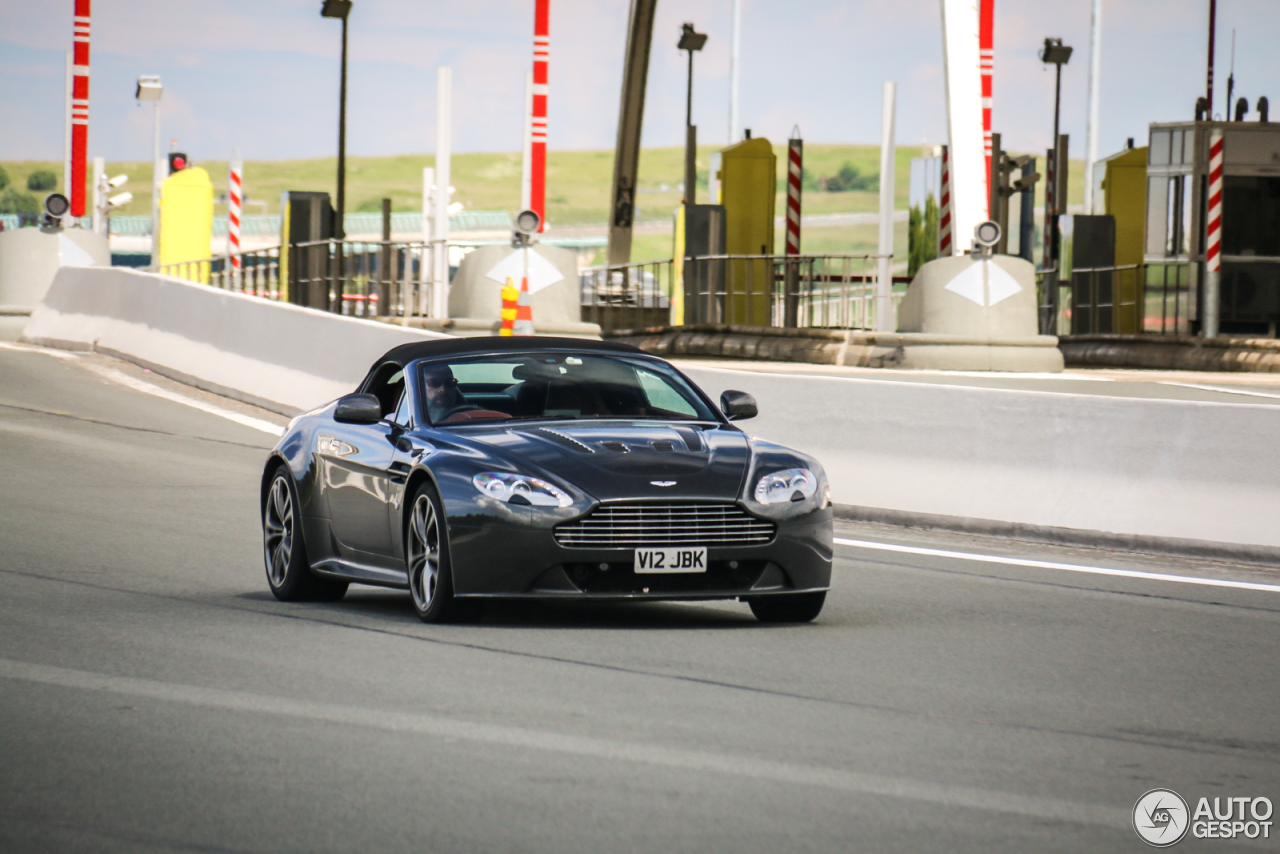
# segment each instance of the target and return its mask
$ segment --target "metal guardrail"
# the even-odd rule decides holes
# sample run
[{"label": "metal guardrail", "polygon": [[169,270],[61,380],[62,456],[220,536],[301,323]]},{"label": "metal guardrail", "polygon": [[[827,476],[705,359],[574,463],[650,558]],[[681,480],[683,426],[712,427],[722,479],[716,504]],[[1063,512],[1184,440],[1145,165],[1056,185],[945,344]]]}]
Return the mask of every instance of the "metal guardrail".
[{"label": "metal guardrail", "polygon": [[[803,256],[755,255],[719,255],[685,259],[678,266],[671,260],[586,268],[579,273],[584,319],[608,330],[702,323],[725,323],[786,328],[876,329],[876,289],[879,255],[830,255]],[[903,293],[896,291],[890,295],[894,314]],[[908,277],[894,277],[894,284],[908,283]]]},{"label": "metal guardrail", "polygon": [[[450,231],[507,230],[512,228],[512,220],[508,211],[470,211],[464,210],[450,217]],[[248,215],[241,218],[241,236],[278,237],[281,232],[281,219],[279,215]],[[111,234],[126,236],[146,236],[151,234],[151,216],[112,216],[110,220]],[[347,213],[344,218],[345,234],[382,234],[381,213]],[[395,212],[390,215],[392,233],[407,234],[421,234],[423,229],[421,212]],[[228,220],[226,216],[214,216],[212,236],[225,237],[228,231]],[[18,228],[17,215],[12,216],[14,223],[10,226],[6,219],[9,215],[0,215],[0,222],[5,222],[7,228]],[[90,218],[85,218],[86,227]]]}]

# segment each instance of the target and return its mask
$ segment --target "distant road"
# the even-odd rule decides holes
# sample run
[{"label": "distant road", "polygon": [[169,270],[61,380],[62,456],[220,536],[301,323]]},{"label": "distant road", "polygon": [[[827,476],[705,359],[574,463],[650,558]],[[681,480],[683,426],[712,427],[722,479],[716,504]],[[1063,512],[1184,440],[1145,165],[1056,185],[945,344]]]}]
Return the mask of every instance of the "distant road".
[{"label": "distant road", "polygon": [[[84,371],[105,359],[0,349],[0,714],[0,851],[582,852],[1139,851],[1129,812],[1144,791],[1167,785],[1186,797],[1280,796],[1280,693],[1273,667],[1280,640],[1280,594],[1273,571],[856,526],[839,526],[833,591],[817,624],[765,627],[739,603],[696,605],[496,606],[478,626],[427,626],[416,620],[406,593],[356,587],[337,604],[282,604],[268,594],[261,563],[256,495],[270,433]],[[164,382],[115,363],[140,382]]]}]

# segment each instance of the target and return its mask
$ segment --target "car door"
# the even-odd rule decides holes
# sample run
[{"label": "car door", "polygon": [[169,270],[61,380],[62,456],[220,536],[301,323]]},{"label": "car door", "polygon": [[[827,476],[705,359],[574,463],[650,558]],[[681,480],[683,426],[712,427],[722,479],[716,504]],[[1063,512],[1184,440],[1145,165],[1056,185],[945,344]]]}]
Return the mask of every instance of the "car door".
[{"label": "car door", "polygon": [[403,372],[394,364],[379,369],[363,390],[378,396],[384,410],[384,419],[372,425],[332,423],[332,435],[320,438],[317,446],[330,516],[331,529],[344,557],[359,561],[370,561],[380,564],[388,562],[392,556],[388,506],[393,497],[389,478],[396,451],[396,441],[401,432],[390,420],[403,392]]}]

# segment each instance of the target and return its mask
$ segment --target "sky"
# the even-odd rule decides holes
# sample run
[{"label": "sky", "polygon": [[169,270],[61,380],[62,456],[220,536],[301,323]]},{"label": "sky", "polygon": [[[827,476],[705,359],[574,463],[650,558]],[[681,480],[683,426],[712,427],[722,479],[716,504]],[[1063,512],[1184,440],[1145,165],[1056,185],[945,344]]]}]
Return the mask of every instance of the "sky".
[{"label": "sky", "polygon": [[[95,0],[93,23],[90,153],[114,160],[150,159],[152,110],[133,101],[134,82],[141,73],[163,77],[162,134],[196,159],[225,159],[234,147],[248,160],[333,156],[336,151],[340,22],[319,17],[320,0]],[[878,143],[883,80],[898,82],[897,139],[899,146],[946,142],[939,0],[743,0],[740,117],[753,134],[781,141],[796,127],[812,143]],[[533,0],[355,0],[350,21],[348,151],[356,156],[434,152],[436,67],[453,69],[455,152],[520,150],[524,71],[531,67]],[[1208,0],[1103,0],[1100,154],[1115,152],[1132,136],[1143,145],[1148,122],[1190,119],[1205,82]],[[1054,77],[1035,55],[1045,36],[1061,37],[1077,50],[1063,74],[1062,122],[1075,158],[1084,153],[1091,0],[996,0],[994,126],[1009,151],[1043,151],[1051,143]],[[551,0],[549,144],[552,149],[611,149],[615,139],[629,0]],[[73,0],[0,3],[0,160],[62,159],[64,53],[71,45]],[[686,20],[710,37],[694,62],[694,118],[701,143],[727,143],[732,0],[658,0],[642,142],[645,147],[683,145],[686,56],[674,47]],[[1216,109],[1221,113],[1234,28],[1236,96],[1270,95],[1280,116],[1280,0],[1219,0]]]}]

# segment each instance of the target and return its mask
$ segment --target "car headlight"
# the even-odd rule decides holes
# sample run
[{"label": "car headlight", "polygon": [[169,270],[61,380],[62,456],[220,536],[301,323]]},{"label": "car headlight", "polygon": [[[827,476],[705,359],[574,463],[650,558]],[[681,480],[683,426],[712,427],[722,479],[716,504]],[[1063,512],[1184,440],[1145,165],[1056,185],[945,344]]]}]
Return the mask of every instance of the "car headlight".
[{"label": "car headlight", "polygon": [[763,504],[775,504],[802,500],[813,496],[817,489],[817,478],[810,470],[803,468],[793,468],[762,476],[755,487],[754,496],[756,501]]},{"label": "car headlight", "polygon": [[573,503],[573,499],[561,489],[543,480],[528,476],[504,473],[487,472],[478,474],[473,477],[473,484],[482,494],[498,500],[517,505],[529,505],[555,507],[568,507]]}]

